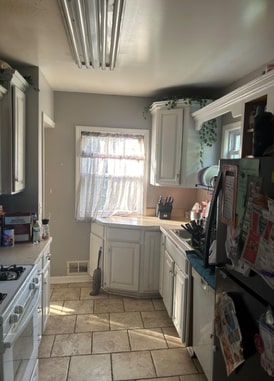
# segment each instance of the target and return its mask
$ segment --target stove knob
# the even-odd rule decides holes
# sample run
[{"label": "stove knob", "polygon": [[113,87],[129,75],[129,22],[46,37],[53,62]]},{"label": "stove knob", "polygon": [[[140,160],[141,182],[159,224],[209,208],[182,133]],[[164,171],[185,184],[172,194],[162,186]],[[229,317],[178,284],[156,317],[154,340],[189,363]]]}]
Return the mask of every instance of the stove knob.
[{"label": "stove knob", "polygon": [[25,308],[21,305],[17,305],[14,310],[15,314],[19,314],[19,315],[23,313],[24,309]]},{"label": "stove knob", "polygon": [[9,320],[10,324],[17,323],[19,321],[20,317],[20,315],[15,313],[13,313],[12,315],[11,313]]}]

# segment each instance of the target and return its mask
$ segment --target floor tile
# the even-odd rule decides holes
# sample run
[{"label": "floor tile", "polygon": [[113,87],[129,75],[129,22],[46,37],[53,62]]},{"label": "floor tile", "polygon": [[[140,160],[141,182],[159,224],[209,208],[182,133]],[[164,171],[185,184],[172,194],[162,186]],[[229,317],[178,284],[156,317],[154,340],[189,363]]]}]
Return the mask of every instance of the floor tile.
[{"label": "floor tile", "polygon": [[79,287],[75,288],[67,287],[63,287],[59,288],[54,288],[52,294],[51,299],[52,301],[57,300],[79,300],[80,298],[80,289]]},{"label": "floor tile", "polygon": [[78,333],[76,334],[56,335],[51,355],[53,357],[65,356],[80,355],[87,354],[91,354],[91,333]]},{"label": "floor tile", "polygon": [[114,299],[98,299],[94,301],[94,311],[95,313],[114,312],[124,312],[124,307],[122,299],[118,299],[112,298]]},{"label": "floor tile", "polygon": [[73,314],[92,314],[94,309],[94,302],[91,300],[76,300],[72,301],[65,301],[62,310],[62,314],[70,315]]},{"label": "floor tile", "polygon": [[51,353],[53,345],[55,339],[55,335],[47,335],[49,336],[43,335],[42,339],[40,343],[39,350],[38,358],[49,358],[51,355]]},{"label": "floor tile", "polygon": [[104,331],[109,330],[109,316],[108,312],[103,314],[87,314],[79,315],[77,316],[75,332],[87,332],[100,331]]},{"label": "floor tile", "polygon": [[93,332],[93,341],[92,352],[93,354],[100,353],[108,353],[119,352],[130,351],[130,349],[127,331],[109,331],[105,332]]},{"label": "floor tile", "polygon": [[122,313],[110,313],[110,324],[111,330],[115,330],[135,328],[143,328],[143,325],[140,313],[138,312],[126,312]]},{"label": "floor tile", "polygon": [[[180,376],[180,381],[207,381],[207,378],[202,374],[197,374],[195,375],[190,375]],[[159,379],[156,380],[159,381]]]},{"label": "floor tile", "polygon": [[153,311],[149,312],[141,312],[141,313],[145,328],[155,328],[168,327],[173,326],[172,320],[169,317],[166,311]]},{"label": "floor tile", "polygon": [[158,377],[193,374],[198,373],[196,368],[193,363],[186,349],[184,348],[176,348],[172,349],[168,349],[156,350],[150,351],[155,365],[156,371]]},{"label": "floor tile", "polygon": [[67,380],[67,376],[70,358],[69,360],[69,357],[61,357],[63,358],[58,358],[40,359],[39,362],[39,381],[65,381]]},{"label": "floor tile", "polygon": [[174,327],[163,327],[162,330],[165,338],[167,342],[167,344],[169,348],[180,347],[185,347],[185,346]]},{"label": "floor tile", "polygon": [[147,350],[156,349],[167,348],[167,345],[163,334],[161,329],[160,328],[156,329],[145,329],[129,330],[128,332],[130,340],[131,349],[134,351],[135,350]]},{"label": "floor tile", "polygon": [[69,370],[68,381],[85,381],[89,380],[100,381],[112,381],[111,374],[111,362],[109,354],[104,354],[102,355],[93,355],[75,356],[71,357],[70,369]]},{"label": "floor tile", "polygon": [[153,311],[154,309],[153,303],[152,303],[151,299],[138,299],[128,298],[124,298],[124,301],[125,311]]},{"label": "floor tile", "polygon": [[68,283],[67,286],[70,287],[87,288],[91,289],[92,287],[92,283],[91,281],[89,282],[78,282]]},{"label": "floor tile", "polygon": [[171,377],[161,377],[150,379],[138,380],[141,381],[180,381],[180,377],[178,376],[175,376]]},{"label": "floor tile", "polygon": [[114,381],[123,380],[137,379],[144,378],[151,378],[156,376],[150,353],[149,351],[141,351],[137,352],[118,353],[112,355],[113,367],[113,377]]},{"label": "floor tile", "polygon": [[49,335],[67,333],[73,333],[75,327],[76,315],[65,316],[59,315],[50,315],[48,319],[47,326],[46,325],[45,335]]},{"label": "floor tile", "polygon": [[50,314],[53,315],[61,315],[64,313],[62,312],[64,301],[52,301],[51,299],[50,306]]},{"label": "floor tile", "polygon": [[81,291],[80,299],[88,299],[92,300],[103,299],[107,299],[109,298],[108,294],[105,293],[101,291],[100,292],[98,295],[90,295],[91,290],[92,292],[92,287],[83,287],[82,286]]},{"label": "floor tile", "polygon": [[154,309],[157,310],[165,310],[165,307],[162,299],[158,298],[160,299],[153,299],[152,302],[154,306]]}]

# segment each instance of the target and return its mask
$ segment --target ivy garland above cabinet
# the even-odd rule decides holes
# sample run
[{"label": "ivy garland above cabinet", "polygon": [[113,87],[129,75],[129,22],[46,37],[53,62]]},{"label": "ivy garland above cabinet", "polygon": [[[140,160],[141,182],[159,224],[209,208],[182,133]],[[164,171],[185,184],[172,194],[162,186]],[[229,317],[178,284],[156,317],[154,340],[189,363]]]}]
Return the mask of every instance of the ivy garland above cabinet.
[{"label": "ivy garland above cabinet", "polygon": [[[206,123],[200,131],[194,130],[194,121],[190,114],[211,102],[208,100],[198,100],[189,98],[166,101],[154,102],[151,106],[149,110],[152,116],[151,166],[150,175],[150,184],[160,186],[170,186],[195,187],[198,181],[198,173],[203,166],[203,151],[204,145],[211,146],[216,141],[217,137],[216,121]],[[209,165],[217,163],[209,162]]]}]

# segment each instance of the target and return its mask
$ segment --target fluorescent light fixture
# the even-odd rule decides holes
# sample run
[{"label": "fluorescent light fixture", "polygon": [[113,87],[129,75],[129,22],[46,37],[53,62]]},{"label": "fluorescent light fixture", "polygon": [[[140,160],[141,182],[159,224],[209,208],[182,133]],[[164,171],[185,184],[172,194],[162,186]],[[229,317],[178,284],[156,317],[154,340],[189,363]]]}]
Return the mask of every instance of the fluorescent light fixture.
[{"label": "fluorescent light fixture", "polygon": [[86,68],[103,69],[107,67],[112,71],[115,67],[118,49],[119,40],[125,0],[59,0],[59,4],[61,9],[70,43],[76,62],[79,68],[86,67]]}]

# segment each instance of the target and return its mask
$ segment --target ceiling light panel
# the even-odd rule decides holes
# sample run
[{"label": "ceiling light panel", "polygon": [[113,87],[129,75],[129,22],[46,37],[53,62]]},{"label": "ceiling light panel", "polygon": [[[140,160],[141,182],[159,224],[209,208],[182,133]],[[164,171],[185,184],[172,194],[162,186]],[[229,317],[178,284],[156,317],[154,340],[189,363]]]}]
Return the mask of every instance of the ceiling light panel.
[{"label": "ceiling light panel", "polygon": [[66,30],[75,61],[79,68],[86,67],[86,68],[103,69],[108,68],[112,71],[115,67],[118,50],[119,41],[125,5],[125,0],[59,0],[60,9],[63,17]]}]

